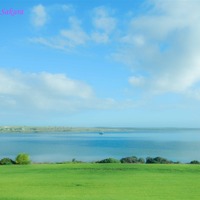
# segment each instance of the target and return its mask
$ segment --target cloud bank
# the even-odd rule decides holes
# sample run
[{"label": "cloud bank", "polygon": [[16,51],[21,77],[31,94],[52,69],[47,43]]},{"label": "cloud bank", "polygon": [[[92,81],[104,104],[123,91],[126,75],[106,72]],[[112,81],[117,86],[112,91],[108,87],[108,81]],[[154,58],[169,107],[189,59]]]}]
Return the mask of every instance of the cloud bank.
[{"label": "cloud bank", "polygon": [[194,0],[190,1],[187,0],[183,1],[178,0],[174,1],[160,1],[162,0],[155,1],[151,1],[151,8],[147,14],[141,16],[137,16],[131,19],[129,23],[129,31],[121,37],[121,48],[113,54],[114,58],[129,66],[133,73],[132,77],[129,78],[129,81],[132,86],[145,87],[155,93],[161,93],[172,92],[186,94],[193,91],[200,90],[198,86],[200,79],[200,59],[199,55],[200,51],[200,27],[199,23],[200,17],[199,11],[200,7],[200,2]]},{"label": "cloud bank", "polygon": [[[94,94],[93,89],[87,84],[81,81],[77,80],[71,79],[64,74],[54,74],[46,72],[34,73],[24,73],[20,71],[10,71],[0,70],[0,106],[2,109],[9,108],[28,110],[40,110],[69,112],[79,111],[79,110],[87,108],[87,109],[94,108],[101,108],[105,107],[104,103],[108,105],[109,101],[105,99],[97,99]],[[98,102],[98,105],[95,104]]]},{"label": "cloud bank", "polygon": [[44,115],[49,113],[51,117],[53,113],[54,114],[67,114],[80,113],[85,111],[100,110],[104,111],[109,110],[121,110],[133,107],[137,105],[131,99],[127,100],[117,101],[112,98],[98,98],[95,93],[92,87],[83,81],[77,80],[70,78],[65,74],[61,73],[57,74],[47,72],[31,73],[25,73],[21,71],[17,70],[8,70],[0,69],[0,107],[1,111],[0,115],[9,115],[11,112],[12,117],[16,114],[17,116],[22,115],[29,116],[35,113],[36,114]]}]

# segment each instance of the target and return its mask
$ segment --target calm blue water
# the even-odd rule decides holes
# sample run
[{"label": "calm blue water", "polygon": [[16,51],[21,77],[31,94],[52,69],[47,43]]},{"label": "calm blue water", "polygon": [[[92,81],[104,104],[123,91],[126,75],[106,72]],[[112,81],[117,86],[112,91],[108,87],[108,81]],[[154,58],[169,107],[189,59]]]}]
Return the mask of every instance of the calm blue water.
[{"label": "calm blue water", "polygon": [[164,129],[160,130],[140,130],[130,133],[104,133],[102,136],[97,133],[35,133],[31,134],[25,133],[26,134],[19,133],[21,134],[12,133],[0,134],[0,158],[6,157],[15,158],[18,153],[24,152],[30,154],[32,160],[36,162],[51,162],[70,161],[74,158],[78,160],[87,161],[95,161],[109,157],[120,158],[133,155],[145,158],[149,156],[153,157],[157,156],[161,156],[175,161],[188,162],[192,160],[200,160],[200,130],[171,130]]}]

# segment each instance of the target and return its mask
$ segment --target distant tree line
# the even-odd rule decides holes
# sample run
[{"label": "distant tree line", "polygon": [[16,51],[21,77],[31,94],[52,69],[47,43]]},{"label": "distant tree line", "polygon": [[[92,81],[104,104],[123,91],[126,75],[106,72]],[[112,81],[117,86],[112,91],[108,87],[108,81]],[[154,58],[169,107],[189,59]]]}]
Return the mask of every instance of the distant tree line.
[{"label": "distant tree line", "polygon": [[[161,157],[147,157],[146,160],[143,158],[138,158],[135,156],[131,156],[129,157],[121,158],[120,160],[113,158],[109,158],[98,161],[95,163],[122,163],[139,164],[146,164],[144,163],[149,164],[180,164],[180,162],[174,162],[165,158]],[[200,164],[200,162],[196,160],[194,160],[189,163],[191,164]]]},{"label": "distant tree line", "polygon": [[[119,159],[112,158],[108,158],[98,161],[94,162],[97,163],[121,163],[138,164],[180,164],[180,162],[174,162],[165,158],[161,157],[147,157],[146,159],[142,158],[138,158],[135,156],[129,156],[131,157],[126,157]],[[28,154],[24,153],[19,153],[15,159],[16,160],[13,160],[9,158],[4,158],[0,160],[0,165],[11,165],[15,164],[22,165],[26,165],[31,163],[30,157]],[[81,161],[79,161],[74,158],[73,158],[71,162],[60,162],[56,164],[73,163],[84,163]],[[189,163],[190,164],[200,164],[200,162],[196,160],[194,160]]]}]

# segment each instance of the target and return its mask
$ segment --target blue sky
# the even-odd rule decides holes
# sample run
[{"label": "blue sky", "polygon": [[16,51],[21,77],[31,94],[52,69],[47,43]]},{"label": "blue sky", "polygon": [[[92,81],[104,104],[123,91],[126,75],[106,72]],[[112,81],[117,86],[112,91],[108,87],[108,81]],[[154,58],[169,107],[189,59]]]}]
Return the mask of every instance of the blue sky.
[{"label": "blue sky", "polygon": [[[2,0],[0,4],[0,22],[1,26],[0,37],[0,125],[23,125],[102,126],[133,127],[199,127],[200,105],[200,13],[200,0],[117,0],[75,0],[71,1],[63,0],[52,1],[38,0],[29,1],[25,0],[12,0],[8,1]],[[16,10],[24,10],[24,15],[5,15],[5,11],[11,9]]]}]

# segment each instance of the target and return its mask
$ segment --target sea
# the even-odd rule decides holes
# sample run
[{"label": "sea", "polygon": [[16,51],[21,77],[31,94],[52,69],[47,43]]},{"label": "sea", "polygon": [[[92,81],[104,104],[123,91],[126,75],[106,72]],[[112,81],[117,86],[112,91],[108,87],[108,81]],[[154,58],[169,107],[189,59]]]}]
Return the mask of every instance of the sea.
[{"label": "sea", "polygon": [[13,159],[20,153],[25,153],[29,154],[33,162],[64,162],[71,161],[74,159],[78,161],[89,162],[95,162],[110,157],[118,159],[130,156],[135,156],[143,158],[150,157],[156,157],[158,156],[166,158],[175,162],[180,162],[187,163],[193,160],[200,160],[200,129],[136,129],[135,131],[127,132],[106,132],[102,133],[96,132],[75,132],[31,133],[0,133],[0,159],[6,157]]}]

